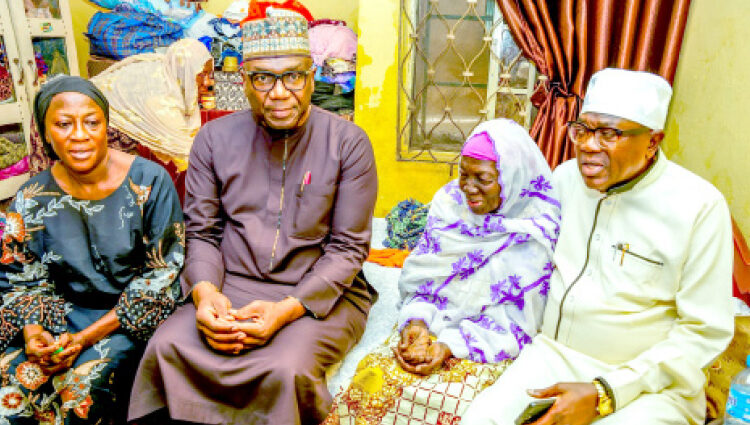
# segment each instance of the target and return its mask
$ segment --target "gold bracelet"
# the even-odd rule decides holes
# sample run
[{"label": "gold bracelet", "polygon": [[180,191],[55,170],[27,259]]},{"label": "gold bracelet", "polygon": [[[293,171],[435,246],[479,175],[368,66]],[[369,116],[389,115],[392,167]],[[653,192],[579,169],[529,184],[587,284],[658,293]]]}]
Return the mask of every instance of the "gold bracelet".
[{"label": "gold bracelet", "polygon": [[598,379],[593,380],[593,384],[597,390],[598,398],[596,409],[599,416],[603,417],[613,413],[613,403],[604,386]]}]

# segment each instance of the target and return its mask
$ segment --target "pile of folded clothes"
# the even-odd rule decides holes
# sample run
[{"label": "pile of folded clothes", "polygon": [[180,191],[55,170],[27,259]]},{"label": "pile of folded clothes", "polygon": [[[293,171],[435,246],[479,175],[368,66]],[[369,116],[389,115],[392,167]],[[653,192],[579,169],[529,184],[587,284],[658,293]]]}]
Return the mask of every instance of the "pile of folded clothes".
[{"label": "pile of folded clothes", "polygon": [[28,154],[23,132],[18,131],[16,132],[5,132],[0,135],[0,180],[1,180],[27,173],[29,169]]},{"label": "pile of folded clothes", "polygon": [[385,267],[392,267],[401,268],[409,254],[418,244],[425,229],[430,206],[411,198],[400,202],[392,209],[386,217],[387,226],[386,230],[388,236],[383,242],[384,249],[371,249],[366,261],[378,264]]},{"label": "pile of folded clothes", "polygon": [[357,36],[344,22],[325,19],[311,22],[309,32],[311,53],[317,69],[315,76],[316,85],[312,100],[313,104],[349,119],[353,119],[354,105],[354,89],[356,77],[356,62]]},{"label": "pile of folded clothes", "polygon": [[[242,77],[235,65],[242,63],[241,32],[241,23],[251,19],[265,16],[266,9],[270,7],[295,11],[308,19],[310,26],[309,32],[311,53],[317,69],[315,75],[316,86],[312,98],[312,103],[346,118],[352,120],[354,111],[354,90],[356,78],[357,35],[345,22],[327,19],[315,20],[299,0],[270,1],[246,0],[233,0],[220,17],[181,2],[165,0],[91,0],[103,7],[112,9],[108,12],[97,12],[89,24],[87,35],[91,42],[91,52],[93,59],[104,63],[103,58],[118,60],[134,54],[152,52],[181,38],[194,38],[204,43],[213,56],[216,71],[214,86],[216,110],[236,110],[249,108],[242,87]],[[226,58],[237,58],[231,60],[232,67],[223,67]]]},{"label": "pile of folded clothes", "polygon": [[49,78],[58,74],[71,74],[67,64],[64,40],[60,38],[39,38],[32,41],[35,54],[35,62],[38,80],[41,85]]},{"label": "pile of folded clothes", "polygon": [[214,59],[216,70],[214,74],[214,83],[215,105],[217,111],[230,111],[246,109],[250,107],[244,92],[242,75],[239,71],[239,67],[243,59],[241,45],[241,27],[242,23],[252,19],[263,18],[271,8],[289,10],[298,13],[311,22],[313,18],[309,11],[297,0],[274,1],[240,0],[234,0],[223,13],[221,18],[204,16],[192,27],[188,31],[185,35],[201,40],[210,51]]},{"label": "pile of folded clothes", "polygon": [[149,0],[141,0],[139,8],[130,3],[122,2],[109,12],[96,12],[90,20],[85,34],[89,41],[91,55],[119,60],[137,54],[154,52],[158,48],[167,46],[183,37],[184,29],[181,22],[187,22],[191,20],[173,21],[160,13],[146,10],[143,4],[150,5]]},{"label": "pile of folded clothes", "polygon": [[110,11],[95,13],[88,25],[86,36],[90,39],[91,55],[119,60],[136,54],[154,52],[182,38],[194,38],[204,41],[211,52],[216,52],[216,64],[220,67],[223,52],[238,54],[241,50],[241,37],[239,23],[248,14],[248,0],[235,0],[225,11],[221,18],[201,10],[200,3],[193,3],[163,0],[91,0]]}]

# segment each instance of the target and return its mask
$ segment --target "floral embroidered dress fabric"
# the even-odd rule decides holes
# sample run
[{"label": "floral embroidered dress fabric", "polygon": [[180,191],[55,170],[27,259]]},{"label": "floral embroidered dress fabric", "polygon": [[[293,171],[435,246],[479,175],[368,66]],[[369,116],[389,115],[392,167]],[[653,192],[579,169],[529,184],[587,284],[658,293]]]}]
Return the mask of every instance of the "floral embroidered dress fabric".
[{"label": "floral embroidered dress fabric", "polygon": [[[184,227],[177,195],[167,173],[160,166],[137,157],[121,186],[103,200],[79,200],[63,192],[48,170],[34,177],[22,187],[2,223],[2,257],[0,261],[0,289],[4,295],[0,314],[0,379],[0,424],[32,423],[47,424],[92,423],[124,420],[130,388],[143,347],[142,343],[173,310],[180,291],[178,277],[184,258]],[[78,333],[114,308],[121,328],[81,353],[72,368],[55,376],[45,376],[39,366],[26,360],[22,330],[26,324],[39,324],[54,335],[64,332]]]},{"label": "floral embroidered dress fabric", "polygon": [[550,169],[537,147],[522,127],[510,120],[498,119],[478,125],[473,134],[487,133],[494,142],[502,201],[497,211],[484,215],[475,215],[470,211],[456,179],[440,189],[433,199],[424,234],[416,248],[405,262],[399,284],[402,301],[398,322],[401,327],[411,319],[423,319],[438,340],[448,345],[455,357],[469,359],[479,363],[498,362],[516,357],[525,344],[536,334],[540,326],[553,266],[552,253],[559,233],[560,205],[551,183]]}]

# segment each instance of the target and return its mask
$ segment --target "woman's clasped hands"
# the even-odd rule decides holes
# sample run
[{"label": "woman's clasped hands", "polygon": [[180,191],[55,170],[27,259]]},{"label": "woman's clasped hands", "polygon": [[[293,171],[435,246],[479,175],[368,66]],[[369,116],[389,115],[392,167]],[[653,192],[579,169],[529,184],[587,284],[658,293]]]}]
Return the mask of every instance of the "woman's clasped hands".
[{"label": "woman's clasped hands", "polygon": [[439,342],[433,339],[427,326],[422,320],[412,320],[405,326],[401,332],[401,340],[396,348],[393,349],[395,357],[402,369],[408,372],[421,375],[429,375],[441,367],[445,361],[452,356],[452,352],[446,344]]},{"label": "woman's clasped hands", "polygon": [[63,333],[57,338],[53,337],[51,333],[47,331],[40,325],[28,325],[24,327],[25,349],[29,361],[38,364],[46,375],[50,376],[70,368],[78,357],[82,350],[85,344],[79,334]]}]

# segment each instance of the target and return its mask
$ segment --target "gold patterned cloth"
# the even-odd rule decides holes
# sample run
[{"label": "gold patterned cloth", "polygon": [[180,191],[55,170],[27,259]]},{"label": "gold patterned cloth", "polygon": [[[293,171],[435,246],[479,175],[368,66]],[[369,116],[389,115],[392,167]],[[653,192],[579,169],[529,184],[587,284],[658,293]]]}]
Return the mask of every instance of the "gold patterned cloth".
[{"label": "gold patterned cloth", "polygon": [[497,380],[511,361],[483,364],[464,359],[450,358],[439,370],[428,376],[424,377],[406,372],[399,366],[392,352],[401,338],[397,330],[380,346],[360,362],[348,389],[336,395],[331,412],[322,425],[458,425],[464,412],[477,394]]}]

